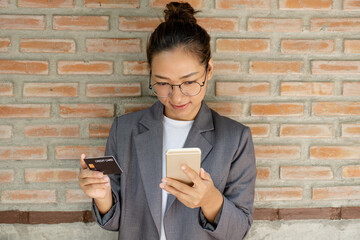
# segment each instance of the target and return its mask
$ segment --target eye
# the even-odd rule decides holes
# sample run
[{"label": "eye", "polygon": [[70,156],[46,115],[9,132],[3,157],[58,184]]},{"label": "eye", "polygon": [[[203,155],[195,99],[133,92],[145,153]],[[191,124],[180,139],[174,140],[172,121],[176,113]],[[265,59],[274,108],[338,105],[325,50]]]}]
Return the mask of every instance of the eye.
[{"label": "eye", "polygon": [[192,85],[196,83],[196,81],[185,81],[187,82],[183,82],[182,84],[188,86]]},{"label": "eye", "polygon": [[156,82],[156,85],[161,86],[168,86],[169,84],[170,83],[162,82]]}]

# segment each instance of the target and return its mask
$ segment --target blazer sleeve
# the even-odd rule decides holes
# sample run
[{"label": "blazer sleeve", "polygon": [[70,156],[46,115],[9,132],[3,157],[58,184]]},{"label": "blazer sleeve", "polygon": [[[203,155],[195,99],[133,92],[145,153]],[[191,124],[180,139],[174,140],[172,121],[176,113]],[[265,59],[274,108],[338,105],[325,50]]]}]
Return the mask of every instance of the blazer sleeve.
[{"label": "blazer sleeve", "polygon": [[249,230],[253,221],[253,206],[255,190],[256,170],[256,163],[253,143],[250,130],[247,126],[242,133],[238,148],[233,159],[223,195],[224,202],[223,203],[222,210],[219,223],[214,231],[204,230],[217,239],[224,239],[228,240],[233,239],[244,239]]},{"label": "blazer sleeve", "polygon": [[[121,187],[120,182],[120,175],[116,174],[108,174],[111,184],[113,201],[113,205],[107,213],[103,215],[100,214],[96,205],[92,199],[92,213],[95,220],[101,227],[107,230],[114,231],[119,231],[120,213],[121,213],[120,194]],[[107,141],[105,153],[106,156],[111,155],[115,157],[118,162],[117,145],[117,119],[115,119],[112,125]]]}]

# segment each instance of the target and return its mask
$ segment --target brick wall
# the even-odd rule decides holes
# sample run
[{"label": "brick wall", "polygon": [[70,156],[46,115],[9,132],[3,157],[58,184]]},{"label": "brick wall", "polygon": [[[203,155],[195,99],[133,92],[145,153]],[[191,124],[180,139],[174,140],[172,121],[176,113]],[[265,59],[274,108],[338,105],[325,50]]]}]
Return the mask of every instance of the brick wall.
[{"label": "brick wall", "polygon": [[[360,140],[360,0],[191,0],[190,4],[203,11],[197,15],[199,24],[209,31],[215,66],[215,75],[209,84],[206,100],[212,108],[251,127],[255,143],[258,171],[255,202],[255,218],[268,220],[321,218],[325,219],[360,218]],[[145,49],[149,34],[160,21],[165,0],[74,0],[43,1],[39,0],[0,0],[0,213],[16,215],[13,222],[34,223],[30,219],[41,211],[75,212],[81,221],[88,221],[89,199],[82,193],[77,184],[79,154],[84,152],[90,156],[102,155],[112,119],[116,116],[135,111],[149,106],[156,100],[147,89],[148,77]]]}]

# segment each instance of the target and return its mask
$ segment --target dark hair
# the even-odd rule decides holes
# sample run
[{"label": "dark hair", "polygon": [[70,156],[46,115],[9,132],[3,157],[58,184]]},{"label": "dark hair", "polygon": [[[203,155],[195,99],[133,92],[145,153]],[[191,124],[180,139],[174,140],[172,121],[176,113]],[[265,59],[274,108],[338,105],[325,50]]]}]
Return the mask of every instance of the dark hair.
[{"label": "dark hair", "polygon": [[211,57],[210,42],[210,36],[202,27],[197,24],[197,20],[194,16],[198,11],[194,10],[189,3],[170,2],[166,5],[166,9],[164,10],[165,18],[165,22],[162,22],[154,31],[151,35],[147,45],[147,57],[150,68],[151,68],[152,59],[154,55],[163,51],[168,51],[181,46],[184,50],[194,54],[198,57],[201,64],[207,65]]}]

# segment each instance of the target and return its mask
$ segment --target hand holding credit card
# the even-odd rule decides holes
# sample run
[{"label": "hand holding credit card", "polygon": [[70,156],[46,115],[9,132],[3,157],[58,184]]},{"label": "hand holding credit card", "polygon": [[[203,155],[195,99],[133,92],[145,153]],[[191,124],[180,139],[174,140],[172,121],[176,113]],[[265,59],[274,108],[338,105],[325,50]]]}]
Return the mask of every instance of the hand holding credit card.
[{"label": "hand holding credit card", "polygon": [[84,160],[89,169],[91,170],[103,172],[105,174],[120,174],[123,172],[121,168],[114,157],[112,156],[102,156],[104,157],[86,158]]}]

